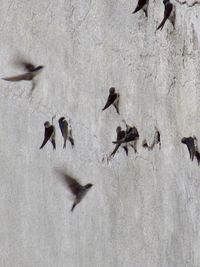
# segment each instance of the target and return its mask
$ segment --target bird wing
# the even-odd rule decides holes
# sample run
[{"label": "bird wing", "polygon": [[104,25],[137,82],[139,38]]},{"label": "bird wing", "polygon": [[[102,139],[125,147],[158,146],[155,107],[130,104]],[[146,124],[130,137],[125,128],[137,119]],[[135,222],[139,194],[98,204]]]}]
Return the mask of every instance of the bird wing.
[{"label": "bird wing", "polygon": [[147,0],[139,0],[136,8],[133,12],[134,13],[138,12],[141,8],[142,9],[145,4],[146,4]]},{"label": "bird wing", "polygon": [[62,121],[64,122],[60,123],[60,129],[63,137],[69,136],[68,135],[68,125],[67,121]]},{"label": "bird wing", "polygon": [[165,5],[164,17],[162,21],[158,27],[157,26],[157,30],[161,29],[162,31],[162,27],[163,28],[166,21],[169,17],[173,8],[173,6],[170,2],[166,7]]},{"label": "bird wing", "polygon": [[40,149],[43,148],[48,141],[51,137],[54,131],[54,126],[53,125],[49,126],[51,127],[45,128],[44,139],[42,144],[40,148]]},{"label": "bird wing", "polygon": [[119,131],[117,135],[117,141],[118,141],[124,138],[126,133],[124,132],[126,131],[121,130],[123,131]]},{"label": "bird wing", "polygon": [[2,78],[4,80],[9,81],[13,81],[13,82],[17,81],[26,80],[28,81],[33,79],[33,74],[29,72],[27,73],[26,73],[19,75],[10,77]]},{"label": "bird wing", "polygon": [[75,195],[77,195],[80,191],[81,189],[82,191],[82,187],[75,178],[73,178],[67,174],[63,172],[60,172],[61,175],[64,181],[67,185],[71,192],[72,193]]},{"label": "bird wing", "polygon": [[190,158],[191,159],[193,160],[195,153],[195,148],[194,139],[191,137],[187,137],[189,138],[183,137],[185,138],[182,138],[181,142],[187,146],[189,152]]},{"label": "bird wing", "polygon": [[[124,139],[125,135],[125,131],[119,131],[117,134],[117,141],[122,140]],[[120,144],[116,144],[115,148],[111,154],[110,156],[114,156],[117,151],[121,145],[121,142]]]},{"label": "bird wing", "polygon": [[103,109],[104,110],[108,108],[111,104],[113,104],[117,97],[117,93],[113,93],[115,94],[110,94],[107,100],[106,104]]}]

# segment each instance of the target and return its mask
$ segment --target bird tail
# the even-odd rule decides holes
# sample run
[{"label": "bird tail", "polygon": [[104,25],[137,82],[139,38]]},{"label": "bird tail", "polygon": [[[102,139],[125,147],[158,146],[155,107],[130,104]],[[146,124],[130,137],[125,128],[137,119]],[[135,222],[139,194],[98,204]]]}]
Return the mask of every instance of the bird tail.
[{"label": "bird tail", "polygon": [[198,164],[199,166],[200,164],[200,154],[197,150],[195,153],[195,154]]},{"label": "bird tail", "polygon": [[117,144],[115,148],[111,154],[110,156],[113,156],[113,158],[115,154],[119,148],[121,144]]},{"label": "bird tail", "polygon": [[71,210],[72,213],[74,209],[77,204],[75,203],[73,203]]},{"label": "bird tail", "polygon": [[119,99],[115,104],[114,102],[114,106],[118,114],[120,115],[119,110]]},{"label": "bird tail", "polygon": [[127,157],[128,155],[128,150],[127,146],[124,146],[123,149],[125,150]]},{"label": "bird tail", "polygon": [[162,30],[167,19],[168,18],[163,18],[162,22],[160,24],[157,28],[156,30],[160,30],[158,29]]},{"label": "bird tail", "polygon": [[71,144],[71,145],[73,149],[74,143],[74,139],[71,137],[69,137],[69,140]]},{"label": "bird tail", "polygon": [[63,149],[67,148],[66,147],[66,143],[67,139],[64,139]]},{"label": "bird tail", "polygon": [[40,149],[42,149],[44,147],[48,140],[44,140],[41,146],[40,145]]},{"label": "bird tail", "polygon": [[142,8],[138,5],[132,13],[133,14],[137,12]]},{"label": "bird tail", "polygon": [[56,145],[54,137],[51,141],[51,142],[53,146],[54,151],[56,149]]}]

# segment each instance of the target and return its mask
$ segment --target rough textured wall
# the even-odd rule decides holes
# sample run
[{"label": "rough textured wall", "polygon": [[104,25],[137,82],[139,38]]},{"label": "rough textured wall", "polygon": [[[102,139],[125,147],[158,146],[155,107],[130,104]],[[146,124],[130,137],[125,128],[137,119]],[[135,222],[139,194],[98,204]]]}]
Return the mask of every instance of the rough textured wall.
[{"label": "rough textured wall", "polygon": [[[200,170],[196,162],[190,162],[187,148],[179,142],[183,136],[196,135],[200,140],[199,102],[200,96],[199,47],[200,9],[199,5],[190,7],[176,3],[176,31],[168,21],[162,32],[155,32],[156,27],[162,18],[164,7],[161,1],[150,1],[148,20],[142,11],[134,15],[130,14],[136,6],[136,1],[112,0],[31,1],[25,0],[1,1],[0,20],[0,73],[2,77],[20,72],[12,64],[13,58],[19,53],[26,56],[37,64],[43,64],[45,68],[40,77],[38,86],[30,99],[29,94],[31,86],[29,82],[11,83],[1,80],[0,101],[0,154],[1,158],[0,195],[0,266],[11,267],[45,266],[92,267],[200,267],[200,225],[199,221],[200,211]],[[54,153],[49,143],[43,150],[39,150],[43,137],[43,123],[56,113],[58,118],[63,115],[70,116],[76,147],[72,150],[68,142],[66,151],[62,149],[62,138],[57,124],[57,149]],[[140,137],[137,154],[130,150],[129,157],[120,149],[113,160],[108,164],[101,159],[114,149],[111,141],[116,137],[115,129],[120,123],[123,127],[122,118],[139,129]],[[83,201],[75,210],[73,214],[70,213],[71,203],[68,199],[65,189],[54,172],[53,167],[63,166],[83,183],[92,182],[94,186]],[[110,86],[115,86],[121,95],[120,106],[121,116],[117,115],[113,107],[101,113]],[[152,152],[145,150],[141,145],[144,138],[152,140],[155,125],[161,132],[162,149],[155,148]]]}]

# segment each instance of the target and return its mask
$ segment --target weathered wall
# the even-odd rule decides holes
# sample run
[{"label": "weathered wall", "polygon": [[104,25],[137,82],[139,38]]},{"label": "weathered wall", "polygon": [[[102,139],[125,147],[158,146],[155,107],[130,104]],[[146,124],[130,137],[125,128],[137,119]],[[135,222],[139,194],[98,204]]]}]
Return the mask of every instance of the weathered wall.
[{"label": "weathered wall", "polygon": [[[30,84],[26,82],[12,83],[1,81],[0,100],[0,159],[1,174],[0,179],[0,266],[11,267],[45,266],[92,267],[200,267],[200,222],[200,170],[196,162],[191,162],[186,147],[179,142],[182,137],[195,134],[200,140],[199,100],[200,96],[200,59],[199,50],[200,6],[196,5],[190,8],[176,3],[176,31],[168,21],[162,32],[154,32],[163,15],[163,5],[161,1],[150,1],[148,20],[141,11],[135,15],[131,14],[136,5],[136,1],[113,0],[30,1],[26,0],[2,1],[0,12],[0,73],[2,77],[19,72],[12,64],[13,58],[19,53],[25,55],[37,64],[42,64],[46,67],[40,76],[39,84],[30,100],[29,96]],[[62,139],[57,125],[57,149],[55,153],[49,143],[41,152],[39,148],[43,137],[43,122],[51,119],[56,111],[57,119],[63,114],[71,118],[75,142],[74,151],[68,143],[66,151],[62,149]],[[102,162],[102,158],[114,149],[111,141],[115,139],[115,128],[120,124],[122,119],[135,124],[140,134],[140,139],[137,156],[132,150],[128,159],[121,149],[109,164]],[[91,182],[94,186],[72,215],[70,211],[71,203],[67,198],[66,190],[55,175],[53,167],[63,166],[84,183]],[[101,111],[111,86],[115,86],[121,95],[119,117],[112,108],[102,113]],[[155,125],[161,132],[162,150],[156,149],[150,152],[141,147],[143,138],[152,139]]]}]

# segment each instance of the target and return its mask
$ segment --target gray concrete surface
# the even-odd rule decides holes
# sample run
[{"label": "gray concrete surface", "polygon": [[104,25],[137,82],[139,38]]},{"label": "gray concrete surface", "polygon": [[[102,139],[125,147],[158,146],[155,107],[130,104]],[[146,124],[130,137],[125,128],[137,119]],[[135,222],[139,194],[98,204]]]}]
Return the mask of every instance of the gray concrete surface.
[{"label": "gray concrete surface", "polygon": [[[135,15],[131,14],[136,5],[136,1],[113,0],[55,1],[2,0],[0,12],[0,73],[2,77],[21,72],[12,65],[13,58],[20,53],[38,64],[43,64],[45,68],[39,79],[39,84],[31,99],[29,95],[31,86],[28,82],[12,83],[1,80],[0,101],[0,165],[1,169],[0,182],[0,266],[5,267],[146,267],[200,267],[200,170],[196,162],[190,162],[187,148],[179,142],[183,136],[196,135],[200,140],[200,59],[199,55],[200,21],[200,5],[190,7],[176,3],[176,32],[168,21],[162,32],[154,32],[163,15],[163,5],[161,1],[150,1],[148,20],[141,11]],[[68,143],[66,151],[61,148],[63,142],[57,123],[57,149],[55,153],[49,143],[42,151],[39,150],[43,137],[43,122],[51,119],[56,111],[57,119],[63,114],[71,118],[75,142],[75,147],[73,151]],[[101,159],[114,149],[111,141],[115,139],[115,128],[120,124],[122,119],[135,124],[139,131],[140,137],[137,156],[131,150],[129,158],[120,150],[108,164]],[[83,183],[92,182],[94,186],[83,201],[75,210],[73,214],[70,213],[71,203],[67,196],[67,192],[52,168],[62,166]],[[120,106],[121,115],[119,117],[113,108],[101,113],[110,86],[115,86],[121,95]],[[162,148],[149,152],[141,146],[143,138],[152,139],[156,125],[161,133]]]}]

